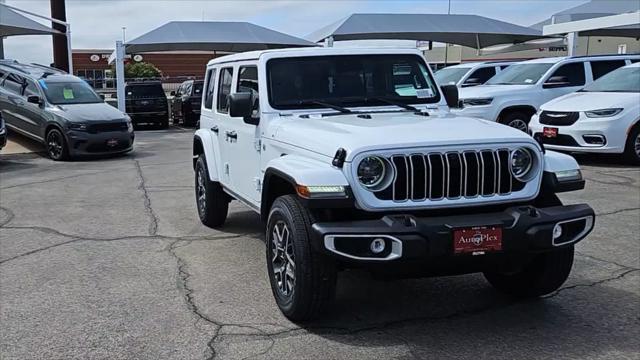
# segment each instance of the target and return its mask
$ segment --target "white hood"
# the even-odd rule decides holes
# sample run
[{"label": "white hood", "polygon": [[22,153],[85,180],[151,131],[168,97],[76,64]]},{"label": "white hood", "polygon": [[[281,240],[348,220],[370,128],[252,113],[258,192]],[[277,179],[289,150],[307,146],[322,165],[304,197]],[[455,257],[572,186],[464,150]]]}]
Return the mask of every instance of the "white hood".
[{"label": "white hood", "polygon": [[533,89],[535,89],[535,85],[479,85],[479,86],[464,88],[460,89],[459,94],[459,99],[480,98],[485,98],[492,97],[509,95],[513,95],[521,92],[525,93]]},{"label": "white hood", "polygon": [[550,101],[541,106],[541,110],[558,111],[588,111],[611,108],[627,108],[640,105],[640,93],[606,92],[577,92],[568,94]]},{"label": "white hood", "polygon": [[497,123],[474,118],[458,117],[448,113],[441,115],[424,116],[412,114],[408,112],[396,112],[394,113],[371,113],[371,119],[360,118],[356,115],[343,115],[318,118],[302,118],[298,116],[287,117],[277,122],[274,137],[280,141],[330,157],[334,156],[337,149],[344,148],[348,152],[347,162],[356,154],[367,150],[400,149],[435,146],[473,144],[526,142],[537,145],[533,139],[519,130]]}]

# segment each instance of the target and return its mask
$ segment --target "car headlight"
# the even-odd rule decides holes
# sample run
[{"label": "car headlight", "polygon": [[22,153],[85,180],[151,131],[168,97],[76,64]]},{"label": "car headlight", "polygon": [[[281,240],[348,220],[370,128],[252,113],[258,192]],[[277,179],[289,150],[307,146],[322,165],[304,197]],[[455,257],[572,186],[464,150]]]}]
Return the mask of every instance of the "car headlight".
[{"label": "car headlight", "polygon": [[620,113],[623,109],[624,108],[610,108],[606,109],[601,109],[589,111],[585,111],[585,115],[590,118],[594,118],[609,117],[614,116]]},{"label": "car headlight", "polygon": [[86,123],[82,123],[70,122],[68,125],[68,129],[78,131],[85,131],[88,129],[88,125]]},{"label": "car headlight", "polygon": [[387,160],[377,156],[369,156],[361,160],[357,169],[357,177],[359,182],[366,188],[370,190],[377,190],[381,189],[390,173]]},{"label": "car headlight", "polygon": [[533,163],[534,161],[532,153],[528,149],[524,148],[518,148],[511,152],[509,161],[509,165],[511,172],[516,179],[521,180],[525,179],[530,172],[533,167]]},{"label": "car headlight", "polygon": [[470,98],[466,99],[463,99],[462,101],[464,105],[471,106],[477,106],[488,105],[492,103],[493,99],[494,98]]}]

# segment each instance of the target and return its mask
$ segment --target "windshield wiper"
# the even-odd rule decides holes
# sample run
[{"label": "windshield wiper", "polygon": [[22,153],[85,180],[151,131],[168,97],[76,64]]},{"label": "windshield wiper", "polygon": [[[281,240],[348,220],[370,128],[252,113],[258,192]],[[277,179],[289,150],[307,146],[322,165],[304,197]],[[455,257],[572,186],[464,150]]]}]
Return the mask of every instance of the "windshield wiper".
[{"label": "windshield wiper", "polygon": [[298,105],[313,104],[318,105],[338,111],[341,113],[345,114],[349,114],[353,113],[353,111],[347,108],[337,105],[321,101],[313,100],[302,100],[297,102]]},{"label": "windshield wiper", "polygon": [[428,113],[417,108],[399,101],[396,101],[386,97],[372,97],[369,99],[375,100],[386,103],[392,105],[394,105],[407,110],[412,111],[417,114],[429,116],[429,114]]}]

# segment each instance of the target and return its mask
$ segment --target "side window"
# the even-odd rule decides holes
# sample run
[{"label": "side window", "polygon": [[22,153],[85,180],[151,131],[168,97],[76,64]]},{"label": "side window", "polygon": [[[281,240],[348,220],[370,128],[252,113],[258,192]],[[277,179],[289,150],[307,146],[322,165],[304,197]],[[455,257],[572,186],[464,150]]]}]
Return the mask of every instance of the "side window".
[{"label": "side window", "polygon": [[212,109],[213,100],[214,92],[214,88],[216,73],[216,69],[210,69],[208,72],[207,76],[207,80],[205,94],[204,105],[206,109]]},{"label": "side window", "polygon": [[38,96],[40,96],[40,93],[35,83],[30,80],[27,80],[27,85],[25,89],[24,90],[24,95],[25,97],[33,95]]},{"label": "side window", "polygon": [[[469,76],[465,82],[466,83],[470,83],[483,84],[496,74],[496,72],[495,67],[485,67],[487,68],[482,68],[475,71]],[[469,81],[472,80],[471,82]]]},{"label": "side window", "polygon": [[15,74],[9,73],[6,79],[5,78],[4,86],[8,91],[17,95],[22,95],[25,84],[25,79],[21,76]]},{"label": "side window", "polygon": [[591,67],[594,81],[595,80],[618,68],[626,65],[625,60],[609,60],[605,61],[591,61]]},{"label": "side window", "polygon": [[501,64],[500,69],[503,70],[509,67],[511,65],[502,65]]},{"label": "side window", "polygon": [[566,86],[569,87],[577,86],[581,86],[585,85],[585,79],[584,62],[574,62],[576,63],[571,63],[560,66],[550,77],[564,77],[568,83]]},{"label": "side window", "polygon": [[238,78],[237,83],[237,92],[251,92],[253,100],[252,113],[252,117],[256,118],[259,117],[259,94],[258,83],[257,66],[244,66],[239,68]]},{"label": "side window", "polygon": [[183,95],[187,95],[187,96],[191,95],[192,83],[187,83],[185,86],[184,90],[183,88]]},{"label": "side window", "polygon": [[184,84],[181,84],[177,90],[176,92],[176,96],[181,96],[183,94]]},{"label": "side window", "polygon": [[631,59],[631,61],[630,59],[631,63],[635,63],[640,62],[640,59]]},{"label": "side window", "polygon": [[219,113],[228,113],[229,107],[228,101],[232,86],[233,68],[224,68],[221,69],[218,86],[217,109]]},{"label": "side window", "polygon": [[0,87],[4,87],[4,77],[6,76],[6,72],[4,70],[0,69]]}]

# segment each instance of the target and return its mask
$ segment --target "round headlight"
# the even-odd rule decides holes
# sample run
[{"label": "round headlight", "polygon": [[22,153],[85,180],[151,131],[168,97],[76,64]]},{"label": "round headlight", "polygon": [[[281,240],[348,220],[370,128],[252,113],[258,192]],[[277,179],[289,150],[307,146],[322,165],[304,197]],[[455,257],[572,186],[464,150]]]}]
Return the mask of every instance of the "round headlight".
[{"label": "round headlight", "polygon": [[522,148],[517,149],[512,151],[510,157],[510,168],[513,176],[520,180],[524,178],[529,173],[532,168],[533,164],[533,157],[531,153],[528,149]]},{"label": "round headlight", "polygon": [[384,181],[386,172],[386,162],[382,158],[375,156],[368,156],[361,161],[358,166],[357,171],[357,176],[360,183],[364,186],[368,188],[374,188],[379,185]]}]

